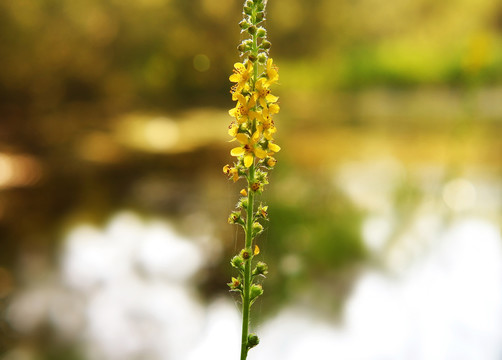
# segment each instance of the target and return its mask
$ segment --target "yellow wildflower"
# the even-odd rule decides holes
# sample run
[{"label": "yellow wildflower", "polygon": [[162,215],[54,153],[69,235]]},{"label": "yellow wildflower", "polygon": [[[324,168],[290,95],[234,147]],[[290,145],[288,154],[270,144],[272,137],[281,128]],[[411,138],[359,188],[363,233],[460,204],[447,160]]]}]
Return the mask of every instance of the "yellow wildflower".
[{"label": "yellow wildflower", "polygon": [[235,167],[231,167],[228,164],[223,167],[223,172],[230,178],[235,182],[239,179],[239,177],[238,171]]},{"label": "yellow wildflower", "polygon": [[274,135],[277,131],[277,130],[271,116],[270,111],[269,113],[270,108],[264,108],[259,119],[260,123],[261,124],[257,127],[262,131],[264,137],[268,140],[272,140],[273,138],[273,133]]},{"label": "yellow wildflower", "polygon": [[266,79],[265,78],[261,78],[256,82],[255,87],[255,92],[253,93],[253,97],[258,101],[263,108],[267,108],[267,103],[273,103],[277,102],[278,98],[278,97],[271,94],[270,92],[269,85]]},{"label": "yellow wildflower", "polygon": [[228,134],[234,138],[237,134],[239,129],[239,126],[234,122],[232,122],[228,130]]},{"label": "yellow wildflower", "polygon": [[246,66],[242,63],[235,63],[233,73],[229,78],[230,81],[236,83],[232,88],[231,93],[239,93],[240,91],[248,86],[248,81],[250,80],[253,69],[252,61],[248,61]]},{"label": "yellow wildflower", "polygon": [[273,63],[273,59],[269,58],[267,61],[266,69],[265,69],[268,81],[267,81],[269,85],[277,82],[279,78],[278,69],[278,67],[274,64]]},{"label": "yellow wildflower", "polygon": [[236,139],[240,142],[242,146],[231,149],[231,155],[237,157],[244,156],[244,164],[248,169],[253,163],[255,156],[261,159],[265,158],[267,156],[267,152],[260,147],[258,143],[260,136],[259,130],[257,130],[250,139],[245,133],[240,133],[236,135]]},{"label": "yellow wildflower", "polygon": [[277,161],[275,158],[271,157],[269,157],[266,161],[267,165],[270,167],[274,167],[276,165]]},{"label": "yellow wildflower", "polygon": [[248,120],[251,121],[257,117],[258,113],[252,109],[256,107],[256,101],[253,96],[247,97],[244,96],[238,92],[237,97],[238,102],[235,107],[229,110],[229,114],[234,117],[235,117],[239,124],[247,122]]}]

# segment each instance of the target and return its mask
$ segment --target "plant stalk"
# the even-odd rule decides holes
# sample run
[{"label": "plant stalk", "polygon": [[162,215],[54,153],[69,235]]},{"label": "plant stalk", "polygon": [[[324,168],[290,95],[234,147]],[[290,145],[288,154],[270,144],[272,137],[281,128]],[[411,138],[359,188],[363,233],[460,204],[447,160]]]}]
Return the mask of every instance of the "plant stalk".
[{"label": "plant stalk", "polygon": [[251,187],[254,180],[254,164],[249,168],[248,191],[248,203],[247,210],[245,248],[250,254],[245,263],[244,275],[243,294],[242,312],[243,316],[242,325],[241,356],[241,360],[245,360],[247,358],[248,348],[249,322],[250,308],[251,307],[250,300],[251,275],[252,249],[252,243],[253,239],[252,235],[254,204],[254,193]]}]

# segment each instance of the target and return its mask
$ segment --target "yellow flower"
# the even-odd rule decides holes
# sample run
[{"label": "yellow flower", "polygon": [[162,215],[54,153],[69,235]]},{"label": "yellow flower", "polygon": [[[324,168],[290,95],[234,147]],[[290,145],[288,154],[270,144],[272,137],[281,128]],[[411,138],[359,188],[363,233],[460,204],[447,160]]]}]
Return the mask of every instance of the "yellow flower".
[{"label": "yellow flower", "polygon": [[234,122],[232,122],[228,130],[228,134],[234,138],[237,134],[239,129],[239,126]]},{"label": "yellow flower", "polygon": [[273,139],[273,135],[277,132],[275,125],[270,112],[270,108],[264,108],[262,111],[261,115],[259,118],[260,124],[258,127],[263,134],[264,136],[267,140],[271,140]]},{"label": "yellow flower", "polygon": [[265,158],[267,156],[267,152],[260,147],[257,143],[260,137],[260,133],[258,129],[250,139],[245,133],[238,133],[235,138],[240,142],[242,146],[231,149],[231,155],[237,157],[244,156],[244,165],[249,168],[253,163],[255,156],[261,159]]},{"label": "yellow flower", "polygon": [[267,110],[269,114],[277,114],[279,112],[280,108],[280,106],[276,103],[271,103],[273,104],[268,104],[268,108]]},{"label": "yellow flower", "polygon": [[239,93],[238,92],[237,97],[238,101],[235,107],[229,110],[229,114],[234,117],[235,117],[239,124],[245,123],[249,120],[251,121],[257,117],[258,113],[254,110],[252,110],[256,105],[256,101],[253,96],[246,97]]},{"label": "yellow flower", "polygon": [[274,167],[276,165],[277,161],[275,158],[271,157],[269,157],[266,162],[269,167]]},{"label": "yellow flower", "polygon": [[233,181],[236,182],[239,178],[238,170],[234,167],[230,167],[228,164],[223,167],[223,171],[230,179],[231,177]]},{"label": "yellow flower", "polygon": [[265,69],[268,80],[269,81],[267,81],[269,85],[274,83],[278,81],[279,77],[278,72],[278,67],[274,64],[273,63],[273,59],[269,58],[267,61],[266,69]]},{"label": "yellow flower", "polygon": [[273,103],[277,102],[278,98],[278,97],[271,94],[270,92],[269,85],[266,79],[265,78],[261,78],[256,82],[255,87],[255,93],[254,91],[253,96],[257,100],[263,108],[267,107],[267,103]]},{"label": "yellow flower", "polygon": [[233,73],[229,78],[230,81],[236,83],[232,88],[231,93],[238,93],[248,85],[248,81],[250,80],[253,69],[252,61],[247,61],[247,67],[242,63],[235,63]]}]

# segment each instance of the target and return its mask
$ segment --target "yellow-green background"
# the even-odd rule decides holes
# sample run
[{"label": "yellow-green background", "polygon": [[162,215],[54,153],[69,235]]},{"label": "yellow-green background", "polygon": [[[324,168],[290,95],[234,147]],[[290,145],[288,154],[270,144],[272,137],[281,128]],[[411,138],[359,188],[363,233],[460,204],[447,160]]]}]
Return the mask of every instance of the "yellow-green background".
[{"label": "yellow-green background", "polygon": [[[227,131],[231,106],[228,77],[238,57],[236,47],[242,38],[237,25],[242,16],[240,0],[3,0],[0,5],[0,307],[3,315],[17,294],[58,270],[58,255],[67,231],[83,222],[103,226],[117,211],[130,210],[147,219],[154,217],[170,220],[187,237],[204,233],[224,248],[221,254],[193,280],[202,303],[227,294],[226,283],[232,273],[227,261],[239,248],[242,235],[226,223],[227,214],[234,206],[240,186],[228,183],[220,169],[231,160]],[[373,0],[269,0],[266,25],[272,46],[271,54],[280,70],[280,83],[273,90],[280,98],[281,112],[276,116],[277,142],[282,148],[263,199],[269,204],[271,220],[260,247],[271,269],[258,315],[265,320],[288,302],[307,301],[335,319],[360,269],[376,261],[362,239],[361,230],[365,217],[380,210],[350,195],[350,183],[368,175],[364,169],[375,164],[391,164],[400,171],[392,184],[383,184],[388,208],[405,225],[414,215],[425,196],[437,195],[437,212],[448,219],[473,212],[500,227],[500,192],[492,193],[498,204],[489,211],[472,206],[454,210],[443,202],[443,186],[451,180],[484,177],[501,182],[502,159],[502,3],[495,0],[394,0],[385,2]],[[3,317],[0,323],[0,353],[27,344],[44,359],[77,359],[81,355],[56,341],[44,327],[30,334],[18,334]],[[349,164],[361,165],[349,177],[340,176],[340,169]],[[303,264],[290,271],[286,259]],[[211,226],[196,224],[203,217]],[[422,169],[434,169],[432,178]]]}]

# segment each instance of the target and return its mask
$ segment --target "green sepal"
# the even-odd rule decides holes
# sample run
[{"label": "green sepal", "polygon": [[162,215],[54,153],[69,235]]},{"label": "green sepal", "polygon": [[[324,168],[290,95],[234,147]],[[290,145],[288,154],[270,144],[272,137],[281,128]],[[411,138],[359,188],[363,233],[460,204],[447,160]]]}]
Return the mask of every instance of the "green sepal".
[{"label": "green sepal", "polygon": [[242,273],[244,270],[244,260],[241,256],[237,255],[231,259],[231,266],[237,269]]},{"label": "green sepal", "polygon": [[264,293],[262,286],[259,284],[252,284],[250,290],[250,300],[251,304],[260,296]]}]

